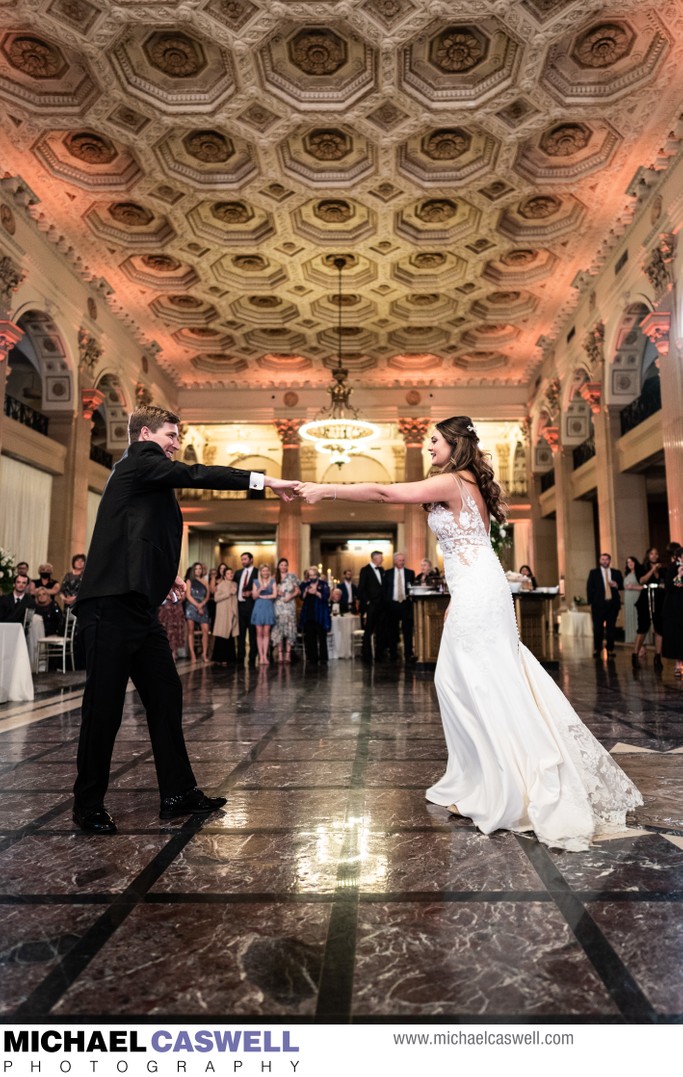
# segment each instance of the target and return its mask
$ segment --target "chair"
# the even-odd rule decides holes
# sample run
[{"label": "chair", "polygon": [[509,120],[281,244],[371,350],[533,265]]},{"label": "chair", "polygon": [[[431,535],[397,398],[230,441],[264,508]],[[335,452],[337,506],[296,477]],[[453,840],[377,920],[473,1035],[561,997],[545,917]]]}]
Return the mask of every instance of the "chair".
[{"label": "chair", "polygon": [[61,655],[62,663],[62,672],[66,673],[66,665],[67,655],[69,656],[72,671],[75,667],[74,656],[74,634],[76,626],[76,619],[70,607],[66,613],[63,634],[46,636],[38,641],[38,663],[44,657],[46,661],[46,669],[51,655]]},{"label": "chair", "polygon": [[361,628],[354,630],[353,634],[352,657],[356,657],[362,654],[364,633],[364,629]]}]

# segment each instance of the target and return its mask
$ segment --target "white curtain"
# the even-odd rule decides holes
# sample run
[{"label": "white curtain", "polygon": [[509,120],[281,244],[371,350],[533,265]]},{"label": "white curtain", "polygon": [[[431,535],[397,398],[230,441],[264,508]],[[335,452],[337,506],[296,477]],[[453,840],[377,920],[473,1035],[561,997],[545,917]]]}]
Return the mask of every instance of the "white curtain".
[{"label": "white curtain", "polygon": [[95,524],[97,513],[101,499],[101,494],[91,490],[88,490],[86,517],[86,553],[89,547]]},{"label": "white curtain", "polygon": [[39,564],[47,560],[51,500],[52,494],[52,475],[3,455],[0,460],[0,546],[13,555],[16,561],[27,560],[32,578],[37,577]]}]

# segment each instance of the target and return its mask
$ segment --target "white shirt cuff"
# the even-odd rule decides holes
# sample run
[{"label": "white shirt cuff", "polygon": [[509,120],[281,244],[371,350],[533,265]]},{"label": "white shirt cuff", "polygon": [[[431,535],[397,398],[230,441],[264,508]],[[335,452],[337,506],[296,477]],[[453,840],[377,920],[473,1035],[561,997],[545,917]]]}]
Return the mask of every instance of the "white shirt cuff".
[{"label": "white shirt cuff", "polygon": [[264,482],[265,476],[260,473],[250,472],[250,477],[249,488],[253,490],[264,490]]}]

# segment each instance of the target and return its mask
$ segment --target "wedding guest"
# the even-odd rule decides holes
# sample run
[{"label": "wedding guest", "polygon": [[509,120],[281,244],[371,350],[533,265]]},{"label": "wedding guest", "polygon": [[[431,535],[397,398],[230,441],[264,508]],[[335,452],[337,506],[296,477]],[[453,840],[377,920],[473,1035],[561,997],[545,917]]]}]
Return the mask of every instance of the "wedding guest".
[{"label": "wedding guest", "polygon": [[329,602],[331,616],[340,616],[342,613],[341,607],[342,591],[340,587],[336,587],[331,590]]},{"label": "wedding guest", "polygon": [[277,663],[290,663],[292,647],[296,645],[297,631],[296,600],[299,595],[299,582],[295,574],[289,571],[288,559],[283,557],[278,561],[275,578],[277,590],[277,597],[275,601],[275,624],[272,630],[272,641],[277,650]]},{"label": "wedding guest", "polygon": [[415,579],[415,584],[421,586],[433,586],[440,578],[440,574],[438,568],[434,567],[431,560],[427,558],[423,558],[420,563],[420,572]]},{"label": "wedding guest", "polygon": [[35,592],[35,614],[43,619],[45,636],[58,635],[62,633],[64,625],[64,615],[51,594],[45,587],[37,586]]},{"label": "wedding guest", "polygon": [[39,576],[33,581],[34,591],[41,587],[47,591],[51,598],[55,598],[59,594],[60,588],[60,582],[53,577],[53,566],[47,562],[39,565]]},{"label": "wedding guest", "polygon": [[329,607],[329,587],[326,581],[320,577],[317,566],[311,566],[308,571],[308,577],[301,585],[300,591],[303,601],[300,618],[304,636],[304,645],[307,664],[313,665],[328,663],[327,636],[331,626]]},{"label": "wedding guest", "polygon": [[216,605],[216,614],[213,633],[213,650],[212,657],[214,662],[223,665],[234,663],[236,658],[236,646],[235,642],[239,637],[239,622],[237,598],[237,586],[234,580],[234,572],[226,565],[219,565],[214,597]]},{"label": "wedding guest", "polygon": [[28,590],[30,581],[28,576],[24,572],[16,574],[12,591],[0,597],[0,623],[23,623],[27,610],[35,609],[35,600]]},{"label": "wedding guest", "polygon": [[531,582],[531,589],[536,590],[537,586],[537,582],[535,577],[529,565],[524,564],[520,567],[519,572],[524,577]]},{"label": "wedding guest", "polygon": [[84,553],[78,553],[73,556],[71,562],[72,567],[70,572],[66,573],[62,581],[59,596],[64,607],[72,607],[76,601],[86,563],[86,557]]},{"label": "wedding guest", "polygon": [[353,577],[352,570],[348,568],[343,570],[342,574],[342,578],[339,585],[342,592],[342,596],[340,600],[340,611],[342,615],[348,613],[356,614],[358,611],[359,602],[357,586],[353,582]]},{"label": "wedding guest", "polygon": [[252,623],[256,628],[259,663],[260,667],[269,665],[269,653],[271,628],[275,623],[275,616],[274,603],[277,597],[277,591],[275,581],[272,577],[270,568],[266,563],[259,567],[257,578],[252,587],[252,593],[254,600],[252,615]]},{"label": "wedding guest", "polygon": [[185,653],[187,642],[186,622],[183,600],[174,601],[168,598],[158,609],[158,618],[166,634],[173,658],[177,659],[181,650]]},{"label": "wedding guest", "polygon": [[404,661],[415,662],[413,650],[413,604],[409,589],[415,582],[415,572],[405,567],[405,553],[399,552],[394,554],[392,568],[385,573],[384,580],[385,603],[387,612],[389,653],[392,660],[397,660],[399,638],[402,634],[404,649]]},{"label": "wedding guest", "polygon": [[671,549],[671,555],[672,565],[667,574],[662,615],[662,656],[675,661],[675,677],[679,678],[683,677],[683,547],[678,546]]},{"label": "wedding guest", "polygon": [[637,623],[636,603],[642,588],[638,580],[639,575],[643,573],[640,563],[635,556],[631,555],[626,558],[624,573],[624,616],[625,642],[631,644],[635,643]]},{"label": "wedding guest", "polygon": [[208,652],[209,638],[209,616],[206,608],[209,596],[208,581],[202,580],[203,566],[200,562],[196,562],[190,568],[186,582],[185,615],[187,626],[187,643],[189,655],[192,662],[196,661],[194,641],[195,626],[199,624],[201,631],[202,657],[205,664],[210,661]]},{"label": "wedding guest", "polygon": [[247,637],[249,642],[248,664],[252,667],[256,665],[257,647],[256,627],[252,623],[253,602],[252,587],[255,577],[255,570],[253,554],[245,551],[241,556],[241,567],[235,575],[235,581],[238,587],[239,638],[237,659],[238,663],[243,664],[247,653]]},{"label": "wedding guest", "polygon": [[599,566],[589,572],[586,588],[588,601],[591,607],[593,625],[594,647],[593,658],[601,655],[604,636],[609,659],[616,657],[615,646],[615,626],[621,603],[619,591],[623,590],[623,579],[620,571],[611,568],[611,554],[602,552],[599,559]]},{"label": "wedding guest", "polygon": [[383,581],[384,575],[382,551],[374,550],[371,554],[370,562],[360,570],[358,590],[361,617],[364,618],[364,632],[362,644],[362,661],[368,665],[374,660],[378,662],[383,660],[386,644],[385,601]]},{"label": "wedding guest", "polygon": [[639,668],[639,656],[647,634],[652,626],[654,632],[655,646],[654,669],[660,672],[663,668],[662,657],[662,614],[664,599],[664,586],[666,573],[657,549],[653,547],[646,551],[638,581],[642,588],[636,602],[637,622],[637,629],[632,658],[633,669]]}]

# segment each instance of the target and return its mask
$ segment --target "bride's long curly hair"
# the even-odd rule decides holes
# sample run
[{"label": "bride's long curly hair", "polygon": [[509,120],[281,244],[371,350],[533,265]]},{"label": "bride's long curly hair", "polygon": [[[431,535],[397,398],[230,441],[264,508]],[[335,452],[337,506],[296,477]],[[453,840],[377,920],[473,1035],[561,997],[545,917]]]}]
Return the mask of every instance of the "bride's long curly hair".
[{"label": "bride's long curly hair", "polygon": [[[507,513],[500,485],[495,481],[493,468],[489,462],[490,454],[481,451],[478,444],[478,437],[472,421],[468,416],[457,416],[442,421],[436,424],[436,428],[451,447],[450,458],[445,466],[433,469],[429,474],[469,471],[473,474],[491,517],[501,523],[505,521]],[[425,504],[424,508],[428,511],[433,506]]]}]

